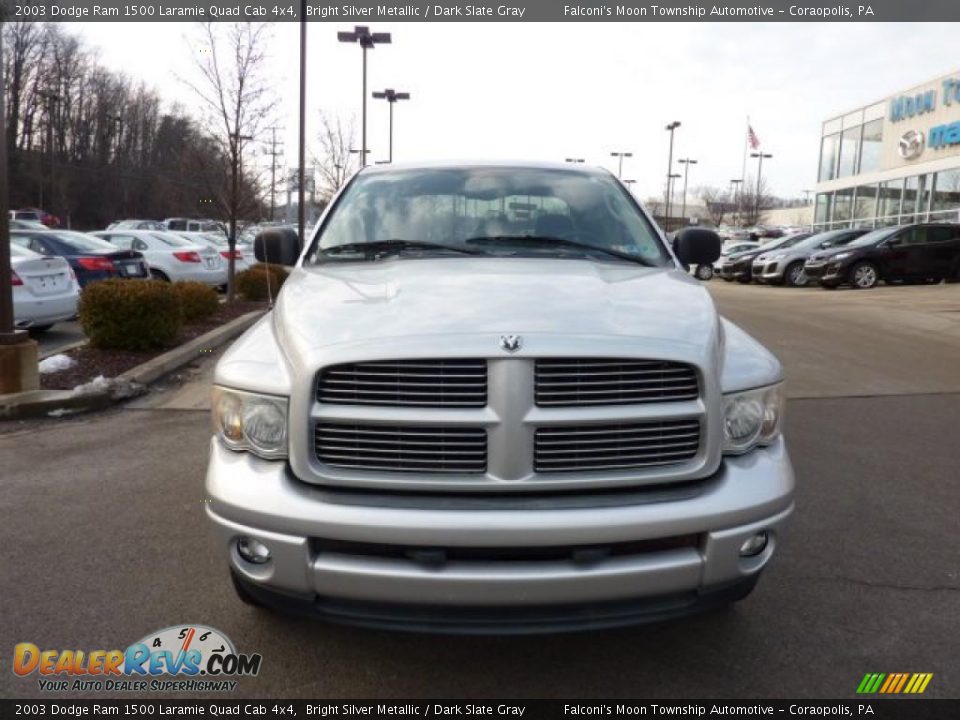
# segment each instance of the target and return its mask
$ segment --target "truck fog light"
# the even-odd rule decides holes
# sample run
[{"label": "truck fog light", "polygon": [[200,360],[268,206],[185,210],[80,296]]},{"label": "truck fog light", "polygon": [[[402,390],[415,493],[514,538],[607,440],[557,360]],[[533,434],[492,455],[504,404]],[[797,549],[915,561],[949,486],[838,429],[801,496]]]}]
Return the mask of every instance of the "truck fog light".
[{"label": "truck fog light", "polygon": [[762,531],[753,535],[741,544],[740,553],[740,557],[752,557],[761,553],[766,547],[768,543],[768,535],[766,531]]},{"label": "truck fog light", "polygon": [[254,564],[264,564],[270,560],[271,554],[268,548],[262,543],[255,539],[243,536],[237,540],[237,551],[244,560]]}]

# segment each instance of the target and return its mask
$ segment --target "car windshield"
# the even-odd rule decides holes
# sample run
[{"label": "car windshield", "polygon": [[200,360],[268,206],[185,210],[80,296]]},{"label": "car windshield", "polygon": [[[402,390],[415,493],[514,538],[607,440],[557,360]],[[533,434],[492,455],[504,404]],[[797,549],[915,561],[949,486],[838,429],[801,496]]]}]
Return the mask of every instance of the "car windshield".
[{"label": "car windshield", "polygon": [[603,173],[519,167],[465,167],[402,170],[362,173],[354,179],[316,236],[308,257],[316,263],[378,257],[376,253],[364,252],[364,245],[373,245],[388,253],[441,254],[452,257],[477,255],[541,257],[547,255],[566,257],[586,255],[616,261],[625,259],[665,267],[672,261],[654,228],[613,177]]},{"label": "car windshield", "polygon": [[77,232],[69,231],[61,231],[53,233],[49,233],[49,235],[76,250],[97,253],[114,252],[118,249],[108,242],[99,238],[89,235]]},{"label": "car windshield", "polygon": [[860,247],[873,245],[878,243],[893,235],[902,228],[895,226],[878,229],[861,236],[852,242],[848,244],[848,247]]},{"label": "car windshield", "polygon": [[806,238],[801,242],[794,246],[799,249],[826,248],[846,244],[851,239],[850,230],[834,230],[815,234]]}]

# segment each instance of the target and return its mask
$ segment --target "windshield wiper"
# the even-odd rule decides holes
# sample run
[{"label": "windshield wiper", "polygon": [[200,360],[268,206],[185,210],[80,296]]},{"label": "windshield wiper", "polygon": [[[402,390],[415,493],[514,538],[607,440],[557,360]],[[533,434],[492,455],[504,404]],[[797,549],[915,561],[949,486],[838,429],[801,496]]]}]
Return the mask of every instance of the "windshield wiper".
[{"label": "windshield wiper", "polygon": [[544,247],[559,246],[595,252],[640,264],[649,265],[644,259],[634,255],[574,240],[551,236],[544,236],[526,235],[520,236],[499,235],[495,236],[479,236],[467,239],[464,243],[471,244],[512,245]]},{"label": "windshield wiper", "polygon": [[480,255],[485,254],[481,250],[425,241],[421,241],[398,239],[386,239],[367,242],[353,242],[320,249],[318,253],[319,256],[334,256],[346,253],[361,253],[370,258],[390,254],[398,254],[405,250],[437,250],[467,255]]}]

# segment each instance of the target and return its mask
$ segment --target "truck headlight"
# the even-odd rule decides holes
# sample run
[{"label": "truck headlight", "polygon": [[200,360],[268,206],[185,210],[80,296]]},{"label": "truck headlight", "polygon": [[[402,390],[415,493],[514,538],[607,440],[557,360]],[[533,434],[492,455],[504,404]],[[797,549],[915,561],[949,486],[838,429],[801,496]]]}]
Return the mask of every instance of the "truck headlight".
[{"label": "truck headlight", "polygon": [[288,402],[286,398],[240,391],[214,386],[212,400],[212,409],[214,430],[218,438],[230,449],[251,452],[266,459],[286,458],[287,454],[287,430]]},{"label": "truck headlight", "polygon": [[748,391],[729,394],[724,396],[724,409],[723,424],[724,440],[723,453],[728,454],[741,454],[747,452],[756,446],[769,444],[779,436],[784,410],[784,398],[783,383]]}]

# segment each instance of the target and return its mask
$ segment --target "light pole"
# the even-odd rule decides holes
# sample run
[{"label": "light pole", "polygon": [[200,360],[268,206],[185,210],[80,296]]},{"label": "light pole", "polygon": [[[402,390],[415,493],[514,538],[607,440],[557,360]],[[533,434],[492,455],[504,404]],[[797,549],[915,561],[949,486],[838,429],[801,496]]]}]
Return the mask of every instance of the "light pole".
[{"label": "light pole", "polygon": [[625,152],[619,151],[615,152],[610,152],[611,157],[619,157],[618,172],[618,178],[622,178],[622,172],[623,160],[626,156],[627,158],[632,157],[632,152]]},{"label": "light pole", "polygon": [[359,43],[362,49],[362,142],[361,147],[365,151],[360,153],[361,168],[366,166],[367,124],[366,120],[367,94],[367,50],[372,49],[378,44],[391,44],[391,33],[371,33],[368,26],[356,26],[352,32],[338,32],[338,38],[339,42]]},{"label": "light pole", "polygon": [[570,163],[583,163],[586,161],[582,158],[573,158],[567,157],[569,158],[565,158],[565,162]]},{"label": "light pole", "polygon": [[[674,181],[683,176],[678,173],[673,173],[668,175],[668,196],[666,220],[665,221],[669,227],[670,215],[672,204]],[[669,230],[668,226],[664,229]]]},{"label": "light pole", "polygon": [[394,105],[397,101],[410,99],[410,93],[406,92],[397,92],[393,89],[387,89],[381,92],[376,91],[371,94],[376,99],[385,99],[389,104],[389,142],[388,163],[392,163],[393,129],[393,109]]},{"label": "light pole", "polygon": [[678,163],[685,165],[684,172],[684,177],[681,216],[683,218],[687,217],[685,211],[686,204],[688,177],[688,173],[690,165],[697,164],[698,161],[690,158],[678,159]]},{"label": "light pole", "polygon": [[668,160],[667,185],[667,193],[665,215],[669,222],[671,202],[670,191],[671,182],[670,179],[672,171],[672,158],[674,138],[674,133],[677,128],[681,126],[681,121],[673,121],[667,125],[665,129],[670,133]]},{"label": "light pole", "polygon": [[754,213],[756,217],[754,224],[759,221],[759,211],[761,188],[762,165],[765,158],[769,159],[773,157],[772,154],[759,152],[751,153],[751,157],[758,158],[758,171],[756,189],[756,194],[754,206]]},{"label": "light pole", "polygon": [[804,195],[804,204],[809,206],[810,202],[810,196],[812,192],[813,191],[809,189],[805,189],[801,191]]},{"label": "light pole", "polygon": [[[50,157],[50,183],[48,203],[51,213],[53,209],[54,195],[55,159],[54,142],[54,112],[55,104],[61,100],[61,96],[57,92],[41,91],[36,94],[48,101],[47,118],[48,142]],[[43,199],[43,185],[41,179],[40,194],[40,207],[44,210]]]},{"label": "light pole", "polygon": [[[298,175],[299,179],[298,196],[298,212],[297,216],[298,228],[298,242],[301,249],[305,245],[305,164],[306,142],[306,79],[307,57],[307,0],[301,0],[300,7],[300,57],[299,80],[299,109],[298,150]],[[290,196],[288,190],[286,216],[289,217]]]},{"label": "light pole", "polygon": [[743,182],[743,178],[735,178],[730,180],[730,182],[733,188],[734,200],[736,207],[734,225],[739,227],[741,211],[740,203],[741,197],[740,187]]}]

